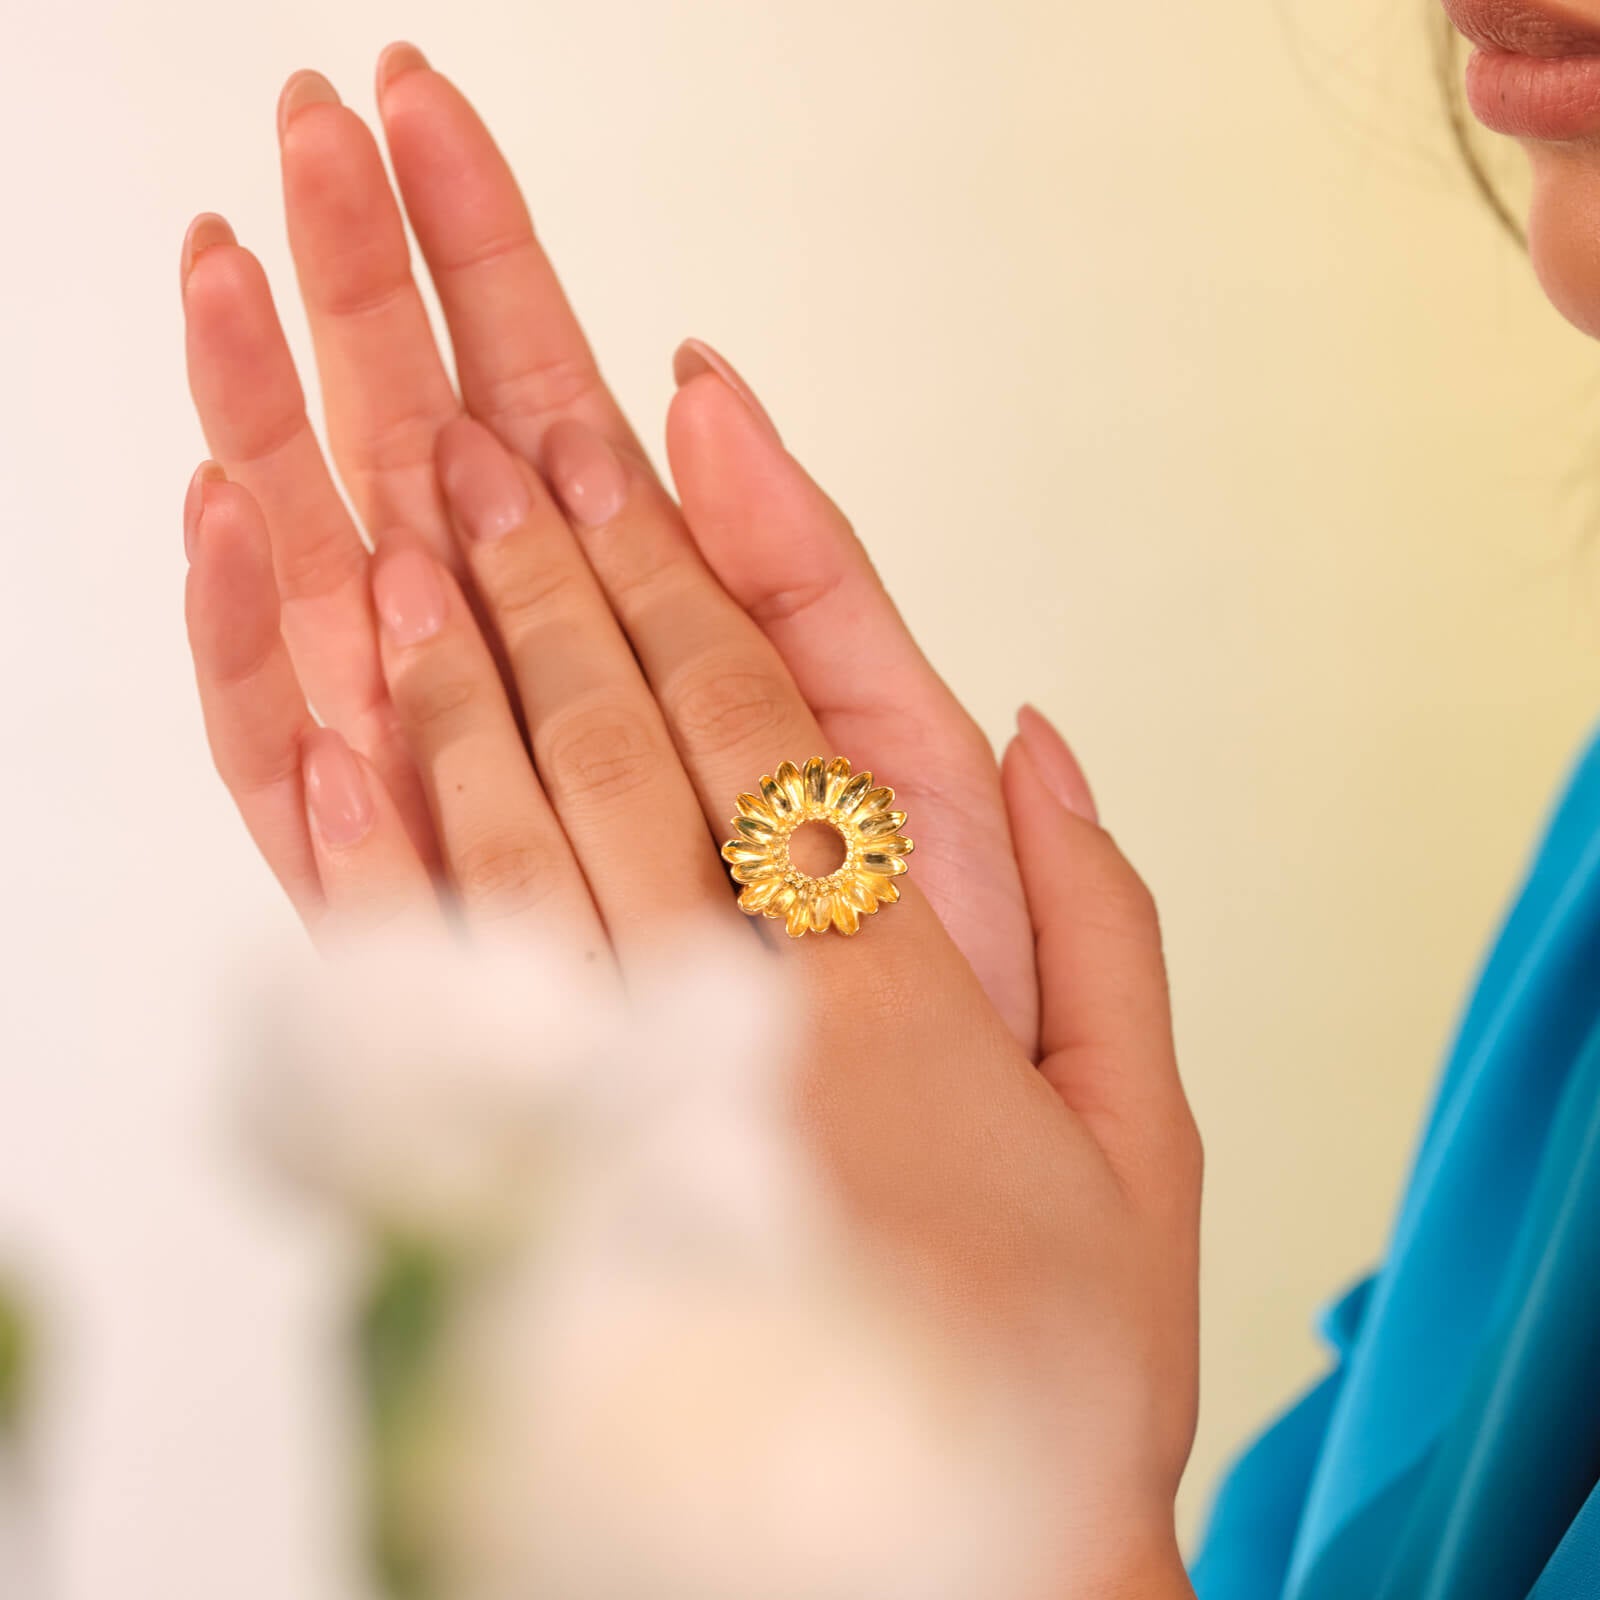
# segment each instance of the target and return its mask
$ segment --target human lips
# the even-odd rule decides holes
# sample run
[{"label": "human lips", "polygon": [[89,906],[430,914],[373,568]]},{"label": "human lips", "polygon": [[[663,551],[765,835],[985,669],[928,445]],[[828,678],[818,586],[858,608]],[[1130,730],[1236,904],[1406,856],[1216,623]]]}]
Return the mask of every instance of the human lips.
[{"label": "human lips", "polygon": [[1525,0],[1442,0],[1454,27],[1477,46],[1467,67],[1465,85],[1468,102],[1476,118],[1491,130],[1517,137],[1546,141],[1568,141],[1600,135],[1600,19],[1589,23],[1559,11],[1528,5]]},{"label": "human lips", "polygon": [[1600,19],[1589,21],[1571,16],[1557,8],[1530,5],[1524,0],[1442,0],[1444,11],[1458,31],[1482,50],[1542,59],[1563,58],[1600,54]]}]

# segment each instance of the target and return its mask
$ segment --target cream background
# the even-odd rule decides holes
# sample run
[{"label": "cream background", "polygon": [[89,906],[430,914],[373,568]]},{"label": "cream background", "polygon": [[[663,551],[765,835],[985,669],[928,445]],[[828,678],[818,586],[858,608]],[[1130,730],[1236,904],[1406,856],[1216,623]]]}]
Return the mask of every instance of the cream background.
[{"label": "cream background", "polygon": [[[202,445],[182,385],[175,259],[188,215],[216,207],[265,258],[303,351],[277,215],[272,102],[286,72],[315,62],[364,110],[378,46],[410,35],[477,97],[524,177],[542,227],[623,397],[657,438],[674,342],[695,331],[726,349],[860,528],[930,652],[998,740],[1030,696],[1075,739],[1109,819],[1164,903],[1183,1057],[1209,1148],[1203,1421],[1183,1510],[1190,1529],[1225,1454],[1323,1363],[1308,1327],[1315,1305],[1376,1256],[1456,1004],[1558,777],[1600,700],[1590,474],[1599,480],[1593,351],[1553,315],[1453,164],[1424,64],[1422,13],[1381,0],[1144,7],[862,3],[308,4],[85,4],[8,9],[0,100],[7,249],[0,449],[5,575],[7,1001],[0,1009],[0,1251],[27,1264],[87,1377],[46,1440],[71,1548],[66,1592],[285,1594],[310,1536],[339,1513],[312,1464],[313,1407],[274,1376],[272,1352],[321,1325],[326,1289],[297,1222],[272,1215],[280,1250],[243,1250],[261,1203],[217,1129],[216,978],[235,931],[287,920],[207,767],[181,639],[179,497]],[[181,1453],[215,1469],[200,1501],[162,1498],[160,1478]],[[237,1534],[266,1520],[277,1563],[238,1562]],[[244,1435],[261,1486],[248,1513],[232,1489]]]}]

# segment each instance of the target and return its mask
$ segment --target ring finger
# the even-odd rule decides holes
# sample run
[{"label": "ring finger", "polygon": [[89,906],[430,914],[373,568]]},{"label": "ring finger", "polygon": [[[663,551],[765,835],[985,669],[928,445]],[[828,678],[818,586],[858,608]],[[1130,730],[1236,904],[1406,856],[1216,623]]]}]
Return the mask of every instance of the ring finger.
[{"label": "ring finger", "polygon": [[[545,437],[542,466],[584,537],[583,548],[656,696],[705,815],[714,828],[729,829],[735,798],[784,762],[838,754],[825,749],[821,729],[770,641],[719,585],[698,554],[676,508],[652,477],[623,459],[594,429],[568,419],[554,424]],[[913,891],[900,933],[920,930],[937,941],[944,936],[929,906]],[[856,908],[859,915],[900,897],[896,877],[905,864],[899,859],[884,864],[882,894]],[[856,920],[847,910],[838,922],[848,932]],[[804,923],[790,916],[789,932],[803,932]],[[602,479],[612,487],[603,496],[593,486]]]}]

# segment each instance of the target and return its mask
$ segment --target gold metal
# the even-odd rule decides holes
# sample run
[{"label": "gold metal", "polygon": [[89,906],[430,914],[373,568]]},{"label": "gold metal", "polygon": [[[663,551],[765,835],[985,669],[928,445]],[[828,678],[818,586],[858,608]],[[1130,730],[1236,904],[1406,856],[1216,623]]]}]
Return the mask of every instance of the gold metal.
[{"label": "gold metal", "polygon": [[[892,810],[893,789],[874,785],[870,771],[852,775],[849,760],[812,757],[801,766],[785,760],[773,775],[760,778],[759,793],[740,793],[732,824],[737,833],[720,850],[741,890],[737,901],[745,914],[783,920],[791,938],[834,930],[848,936],[857,933],[861,918],[900,898],[896,878],[906,872],[914,843],[902,834],[906,813]],[[790,837],[806,823],[820,823],[838,834],[846,854],[837,868],[821,878],[804,872],[790,859]]]}]

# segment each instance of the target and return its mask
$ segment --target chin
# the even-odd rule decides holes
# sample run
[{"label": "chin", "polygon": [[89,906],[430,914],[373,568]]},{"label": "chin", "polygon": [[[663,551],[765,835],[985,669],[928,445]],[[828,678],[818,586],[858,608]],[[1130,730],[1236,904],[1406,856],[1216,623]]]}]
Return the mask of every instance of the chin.
[{"label": "chin", "polygon": [[1534,188],[1527,227],[1530,253],[1540,284],[1553,305],[1572,324],[1593,337],[1600,338],[1600,146],[1588,142],[1561,147],[1537,146],[1529,150]]}]

